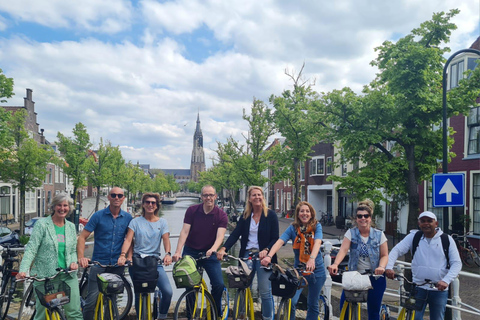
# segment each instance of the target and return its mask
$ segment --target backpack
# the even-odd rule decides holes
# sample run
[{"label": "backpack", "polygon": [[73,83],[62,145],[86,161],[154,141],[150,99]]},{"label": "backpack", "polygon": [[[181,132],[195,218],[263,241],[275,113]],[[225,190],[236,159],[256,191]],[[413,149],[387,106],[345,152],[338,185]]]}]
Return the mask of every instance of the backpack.
[{"label": "backpack", "polygon": [[[447,234],[446,233],[442,233],[440,237],[441,239],[444,254],[446,258],[447,262],[447,269],[451,268],[450,267],[449,258],[449,248],[450,242]],[[419,244],[421,238],[424,232],[420,230],[415,233],[412,243],[412,251],[411,249],[412,257],[412,261],[415,254],[417,248]]]},{"label": "backpack", "polygon": [[195,286],[200,284],[202,277],[199,272],[197,268],[197,264],[195,259],[189,255],[185,255],[179,260],[175,264],[173,268],[173,277],[177,288],[186,288]]},{"label": "backpack", "polygon": [[135,254],[134,253],[132,261],[133,263],[129,272],[134,286],[134,290],[136,293],[153,292],[155,291],[155,289],[159,275],[157,269],[158,265],[158,261],[157,257],[153,256],[146,256],[142,258],[141,255]]}]

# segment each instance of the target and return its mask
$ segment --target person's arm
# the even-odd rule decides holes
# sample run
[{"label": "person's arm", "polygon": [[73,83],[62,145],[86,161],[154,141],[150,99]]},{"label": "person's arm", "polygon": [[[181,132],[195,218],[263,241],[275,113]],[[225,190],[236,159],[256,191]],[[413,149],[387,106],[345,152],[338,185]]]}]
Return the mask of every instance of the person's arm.
[{"label": "person's arm", "polygon": [[388,262],[388,245],[387,241],[380,245],[380,258],[378,267],[375,270],[375,275],[382,275],[386,270],[386,266]]},{"label": "person's arm", "polygon": [[133,240],[134,232],[133,230],[129,228],[127,232],[127,234],[123,243],[120,256],[119,257],[117,263],[119,266],[123,266],[127,260],[127,253],[129,253],[129,249],[131,248],[132,240]]},{"label": "person's arm", "polygon": [[243,230],[245,219],[244,221],[243,217],[239,219],[236,226],[234,230],[229,236],[225,243],[224,244],[217,252],[217,259],[222,261],[223,257],[228,253],[226,253],[236,242],[240,236]]},{"label": "person's arm", "polygon": [[322,241],[321,239],[315,239],[314,241],[314,245],[310,255],[310,257],[306,265],[307,271],[311,271],[315,270],[315,260],[320,252],[319,252],[321,247]]},{"label": "person's arm", "polygon": [[391,279],[395,278],[394,277],[394,272],[393,267],[395,264],[397,259],[401,256],[402,256],[409,251],[412,245],[413,239],[415,232],[409,234],[392,249],[388,257],[388,261],[385,272],[387,277]]},{"label": "person's arm", "polygon": [[88,266],[89,259],[84,257],[84,254],[86,239],[90,236],[91,232],[85,229],[84,228],[78,237],[77,242],[77,251],[78,259],[80,267],[85,268]]},{"label": "person's arm", "polygon": [[267,255],[261,260],[261,263],[263,266],[267,266],[271,263],[272,259],[272,258],[276,253],[285,243],[282,239],[278,239],[272,247]]},{"label": "person's arm", "polygon": [[181,252],[183,248],[190,231],[191,225],[186,223],[184,223],[181,231],[179,237],[176,250],[175,253],[172,258],[174,262],[178,261],[181,257]]},{"label": "person's arm", "polygon": [[447,289],[449,284],[457,277],[462,268],[462,262],[455,242],[451,236],[449,236],[449,256],[450,268],[447,273],[442,279],[442,280],[437,283],[437,290],[443,290]]},{"label": "person's arm", "polygon": [[217,229],[217,232],[216,239],[212,247],[206,252],[206,256],[209,257],[213,254],[212,253],[216,252],[217,250],[223,242],[225,236],[226,230],[226,228],[221,227]]},{"label": "person's arm", "polygon": [[20,264],[19,271],[16,276],[16,279],[24,279],[27,273],[30,269],[33,262],[34,261],[41,243],[43,242],[45,234],[45,226],[41,223],[37,222],[34,227],[27,246],[25,246],[25,251],[22,259]]},{"label": "person's arm", "polygon": [[169,232],[167,232],[162,235],[162,240],[164,245],[165,255],[164,259],[163,260],[164,265],[167,266],[171,264],[172,262],[171,249],[171,245],[169,235],[170,235]]},{"label": "person's arm", "polygon": [[337,254],[334,262],[332,265],[328,266],[328,270],[332,275],[336,275],[338,271],[338,267],[339,265],[343,260],[347,254],[349,249],[350,249],[351,242],[348,238],[344,237],[342,244]]}]

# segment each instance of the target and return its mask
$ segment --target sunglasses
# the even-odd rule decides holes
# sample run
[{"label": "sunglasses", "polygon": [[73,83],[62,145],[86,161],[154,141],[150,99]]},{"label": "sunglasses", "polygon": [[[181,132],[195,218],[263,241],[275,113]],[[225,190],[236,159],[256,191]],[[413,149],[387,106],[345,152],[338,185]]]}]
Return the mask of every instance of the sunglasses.
[{"label": "sunglasses", "polygon": [[370,217],[370,215],[368,214],[362,214],[364,215],[360,214],[357,214],[357,219],[361,219],[364,218],[366,219]]},{"label": "sunglasses", "polygon": [[118,197],[118,199],[122,199],[124,196],[124,194],[120,194],[112,193],[110,195],[111,198],[115,198]]},{"label": "sunglasses", "polygon": [[144,201],[145,204],[150,205],[155,205],[158,203],[155,201]]}]

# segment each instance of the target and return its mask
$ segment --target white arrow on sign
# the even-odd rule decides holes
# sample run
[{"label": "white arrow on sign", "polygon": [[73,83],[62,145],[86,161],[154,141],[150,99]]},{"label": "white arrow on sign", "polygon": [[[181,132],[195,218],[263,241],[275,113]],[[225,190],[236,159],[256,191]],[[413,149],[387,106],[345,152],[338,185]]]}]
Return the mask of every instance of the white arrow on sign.
[{"label": "white arrow on sign", "polygon": [[452,183],[450,179],[447,179],[445,183],[439,192],[439,194],[446,194],[446,202],[452,202],[452,193],[459,194],[459,192],[455,187],[453,183]]}]

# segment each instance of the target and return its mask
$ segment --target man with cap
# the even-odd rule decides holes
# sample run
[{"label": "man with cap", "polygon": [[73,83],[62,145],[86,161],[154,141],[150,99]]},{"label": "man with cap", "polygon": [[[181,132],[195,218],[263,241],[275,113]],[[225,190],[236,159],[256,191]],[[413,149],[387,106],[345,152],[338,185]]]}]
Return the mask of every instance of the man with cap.
[{"label": "man with cap", "polygon": [[443,233],[438,226],[438,222],[434,213],[427,211],[421,213],[418,219],[419,230],[413,230],[400,242],[391,250],[386,268],[386,274],[390,279],[394,278],[393,266],[398,258],[413,249],[414,236],[418,232],[422,232],[412,260],[412,280],[417,284],[423,284],[427,278],[436,284],[435,288],[425,285],[417,288],[416,298],[426,302],[423,306],[423,308],[415,313],[415,319],[422,319],[427,303],[429,304],[430,314],[430,319],[444,319],[448,295],[448,290],[446,290],[451,282],[456,278],[462,267],[462,263],[455,243],[452,237],[448,235],[448,261],[441,238]]}]

